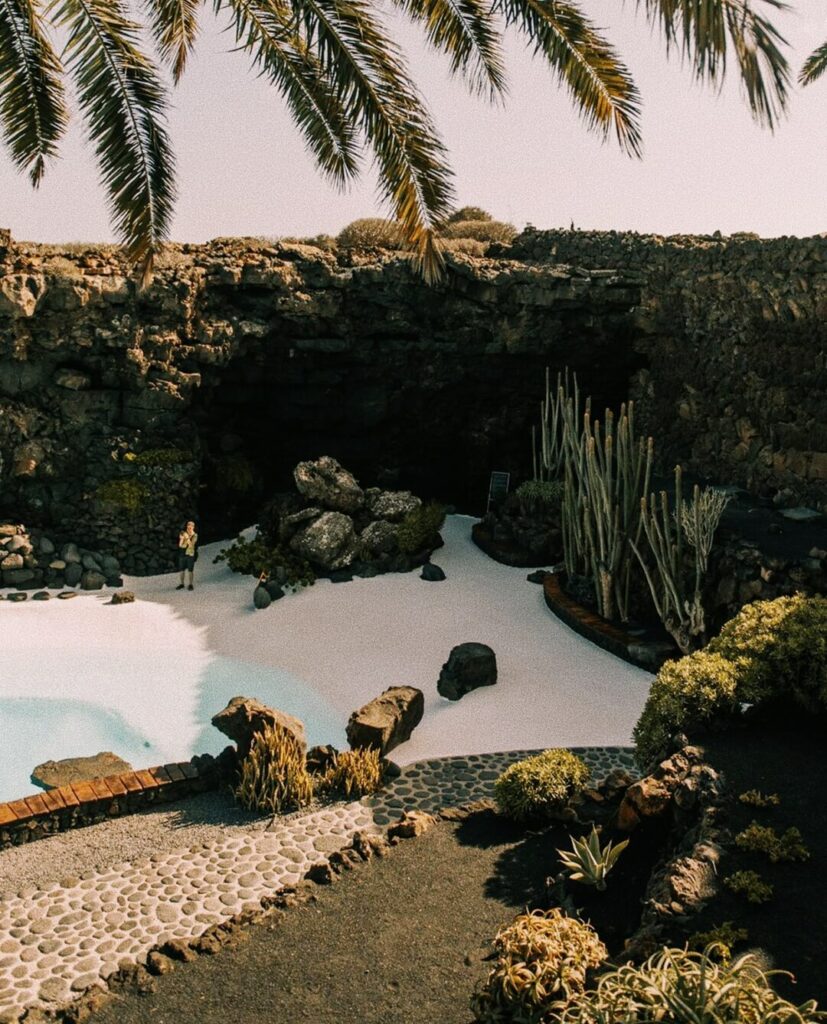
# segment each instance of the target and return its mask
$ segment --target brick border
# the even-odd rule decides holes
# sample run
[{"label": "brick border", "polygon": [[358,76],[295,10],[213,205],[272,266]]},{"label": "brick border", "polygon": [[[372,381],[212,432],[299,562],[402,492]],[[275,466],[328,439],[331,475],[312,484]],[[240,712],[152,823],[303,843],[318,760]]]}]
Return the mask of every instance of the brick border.
[{"label": "brick border", "polygon": [[134,813],[154,803],[177,800],[192,794],[217,789],[224,778],[221,761],[203,754],[189,762],[179,762],[82,781],[32,794],[23,798],[0,804],[0,850],[71,829]]}]

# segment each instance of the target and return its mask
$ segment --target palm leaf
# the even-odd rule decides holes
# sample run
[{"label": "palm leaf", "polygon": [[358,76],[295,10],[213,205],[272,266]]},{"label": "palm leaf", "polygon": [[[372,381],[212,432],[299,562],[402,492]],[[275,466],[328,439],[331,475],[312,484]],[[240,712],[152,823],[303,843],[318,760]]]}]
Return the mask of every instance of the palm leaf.
[{"label": "palm leaf", "polygon": [[425,25],[428,40],[436,49],[449,55],[451,72],[464,74],[475,92],[488,93],[491,99],[505,92],[505,70],[499,34],[492,23],[491,8],[479,0],[394,0],[412,19]]},{"label": "palm leaf", "polygon": [[197,14],[203,0],[145,0],[149,15],[151,27],[163,60],[171,66],[174,80],[177,84],[184,72],[187,60],[193,48],[198,29]]},{"label": "palm leaf", "polygon": [[819,78],[827,69],[827,43],[824,43],[808,57],[801,71],[799,78],[800,83],[804,85],[810,84]]},{"label": "palm leaf", "polygon": [[380,196],[390,204],[405,238],[417,253],[417,260],[427,281],[437,280],[443,261],[435,236],[436,227],[452,209],[453,195],[445,150],[407,72],[401,54],[375,18],[370,3],[365,0],[294,0],[294,8],[301,30],[311,49],[318,55],[323,70],[334,84],[351,122],[359,127],[373,150],[378,167]]},{"label": "palm leaf", "polygon": [[566,86],[572,99],[584,118],[588,127],[606,137],[613,130],[623,150],[631,155],[640,156],[642,145],[639,121],[640,111],[640,96],[629,71],[610,44],[574,4],[557,0],[494,0],[495,9],[502,12],[508,25],[516,25],[526,34],[534,46],[535,53],[543,56]]},{"label": "palm leaf", "polygon": [[49,11],[54,13],[57,25],[68,31],[67,62],[77,85],[79,102],[97,154],[113,220],[131,258],[142,263],[142,285],[149,280],[154,254],[167,234],[174,204],[174,160],[165,128],[165,97],[163,87],[152,65],[138,48],[138,26],[125,17],[121,0],[53,0]]},{"label": "palm leaf", "polygon": [[45,169],[45,161],[57,154],[57,145],[65,130],[68,120],[61,77],[62,71],[60,61],[40,27],[40,14],[36,0],[0,0],[0,126],[14,161],[21,171],[28,173],[34,187],[39,184]]},{"label": "palm leaf", "polygon": [[236,39],[240,49],[252,55],[254,64],[281,92],[321,169],[338,184],[343,184],[358,171],[359,149],[357,135],[333,86],[323,72],[319,61],[286,18],[283,11],[268,0],[216,0],[216,12],[228,7],[232,14]]},{"label": "palm leaf", "polygon": [[768,19],[752,9],[754,2],[771,11],[781,11],[789,9],[783,0],[636,0],[651,24],[659,26],[669,48],[677,45],[683,57],[691,60],[697,79],[719,85],[724,79],[729,49],[733,49],[750,107],[758,122],[772,129],[776,125],[786,106],[790,77],[789,64],[781,48],[786,45],[786,41]]}]

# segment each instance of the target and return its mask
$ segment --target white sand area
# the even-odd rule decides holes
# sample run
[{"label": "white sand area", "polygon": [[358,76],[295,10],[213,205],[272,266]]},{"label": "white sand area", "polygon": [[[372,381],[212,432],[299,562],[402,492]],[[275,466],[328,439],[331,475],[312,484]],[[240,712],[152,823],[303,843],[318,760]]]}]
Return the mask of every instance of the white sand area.
[{"label": "white sand area", "polygon": [[[653,677],[596,648],[561,623],[546,609],[540,587],[526,583],[526,570],[504,567],[487,558],[471,541],[472,518],[453,515],[442,530],[446,545],[432,556],[448,575],[444,582],[424,582],[417,571],[337,584],[321,581],[258,612],[252,606],[253,580],[211,563],[221,544],[204,547],[197,563],[195,592],[176,590],[177,574],[124,580],[137,597],[135,604],[109,607],[109,591],[82,595],[73,600],[0,605],[4,654],[0,674],[0,800],[33,791],[27,775],[39,761],[113,750],[138,767],[220,750],[227,741],[210,726],[209,718],[237,693],[255,697],[304,719],[310,742],[346,746],[344,728],[350,712],[393,684],[410,684],[425,691],[425,716],[409,742],[392,752],[398,763],[445,755],[555,746],[627,744]],[[499,682],[451,703],[436,694],[436,680],[452,646],[469,640],[489,644],[497,654]]]}]

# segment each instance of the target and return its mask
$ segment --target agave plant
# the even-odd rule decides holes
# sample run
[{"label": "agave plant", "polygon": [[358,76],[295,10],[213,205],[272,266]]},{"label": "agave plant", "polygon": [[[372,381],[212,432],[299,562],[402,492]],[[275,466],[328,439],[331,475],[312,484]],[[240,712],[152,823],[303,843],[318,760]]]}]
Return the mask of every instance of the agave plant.
[{"label": "agave plant", "polygon": [[599,892],[607,889],[606,877],[630,842],[626,839],[615,845],[610,841],[601,848],[599,832],[593,824],[590,835],[579,839],[572,837],[572,851],[557,850],[560,860],[569,873],[571,880],[595,887]]}]

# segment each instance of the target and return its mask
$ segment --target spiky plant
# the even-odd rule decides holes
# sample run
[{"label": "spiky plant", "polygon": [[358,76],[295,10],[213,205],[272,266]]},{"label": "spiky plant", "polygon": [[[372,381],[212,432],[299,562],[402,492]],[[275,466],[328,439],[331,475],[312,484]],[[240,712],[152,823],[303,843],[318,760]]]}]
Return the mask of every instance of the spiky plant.
[{"label": "spiky plant", "polygon": [[305,754],[301,744],[289,730],[277,725],[272,725],[254,735],[249,751],[241,763],[238,784],[235,790],[235,797],[245,809],[268,814],[281,814],[301,808],[312,801],[314,793],[313,780],[306,768]]},{"label": "spiky plant", "polygon": [[337,752],[332,763],[322,777],[319,784],[321,789],[333,795],[341,796],[346,799],[359,798],[374,793],[381,787],[384,771],[379,750],[373,749],[357,749]]},{"label": "spiky plant", "polygon": [[[213,11],[233,29],[237,47],[282,96],[321,171],[340,187],[358,175],[366,147],[377,165],[380,195],[419,261],[427,280],[436,279],[442,263],[436,233],[453,208],[453,192],[446,152],[400,50],[384,26],[376,0],[212,0]],[[141,24],[130,18],[128,0],[0,0],[0,130],[14,162],[37,186],[68,125],[63,73],[70,74],[98,161],[117,232],[148,280],[153,255],[169,231],[175,193],[173,156],[166,133],[167,96],[155,66],[139,46]],[[606,138],[613,134],[625,153],[640,155],[640,96],[627,66],[580,4],[567,0],[394,0],[395,5],[423,27],[430,45],[448,56],[452,72],[463,76],[471,90],[494,100],[506,94],[502,30],[516,28],[564,86],[589,129]],[[786,104],[789,71],[781,36],[763,12],[781,8],[780,0],[637,0],[636,5],[650,24],[659,27],[668,52],[678,50],[700,80],[720,85],[733,55],[752,111],[758,122],[773,127]],[[142,7],[162,60],[179,82],[196,41],[205,0],[143,0]],[[64,64],[49,37],[55,28],[68,36]],[[595,16],[603,15],[602,5],[593,0]]]},{"label": "spiky plant", "polygon": [[568,872],[571,880],[592,886],[598,891],[605,891],[607,887],[606,877],[629,844],[629,840],[624,840],[615,845],[610,841],[603,847],[600,843],[600,834],[593,824],[589,837],[571,838],[572,851],[556,849],[561,862]]}]

